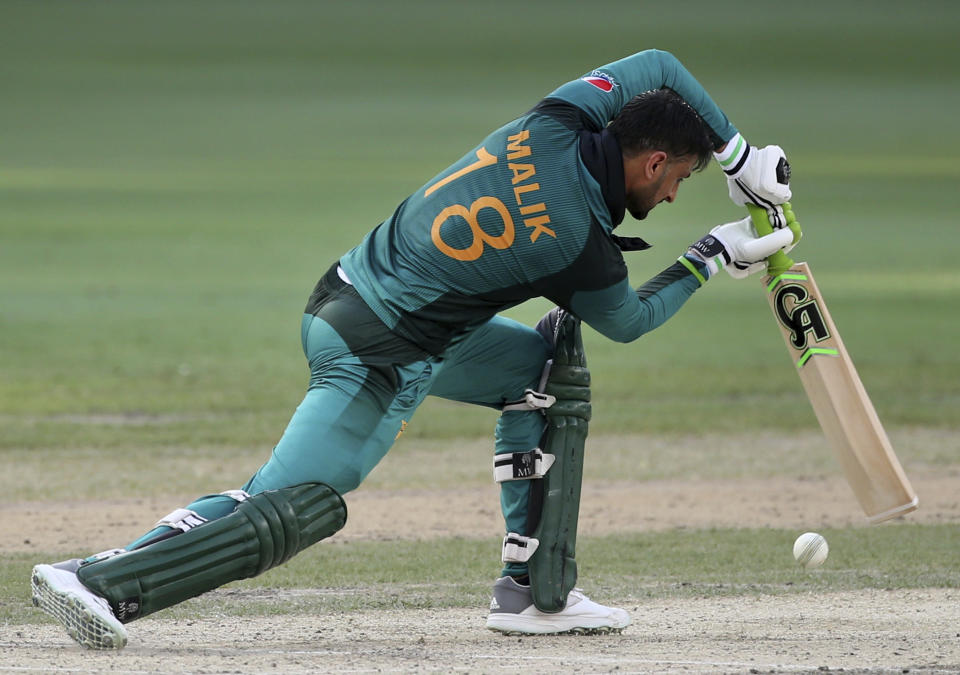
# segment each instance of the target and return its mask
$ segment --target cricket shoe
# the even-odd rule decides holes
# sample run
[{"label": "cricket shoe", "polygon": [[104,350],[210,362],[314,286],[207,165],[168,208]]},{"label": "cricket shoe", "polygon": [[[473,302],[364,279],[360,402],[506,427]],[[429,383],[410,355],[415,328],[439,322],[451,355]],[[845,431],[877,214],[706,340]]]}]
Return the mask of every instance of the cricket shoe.
[{"label": "cricket shoe", "polygon": [[81,583],[76,573],[81,561],[76,559],[51,565],[43,564],[34,566],[31,580],[33,604],[60,622],[75,641],[86,648],[99,650],[122,649],[127,644],[127,633],[120,621],[116,618],[106,599],[92,592]]},{"label": "cricket shoe", "polygon": [[499,578],[494,585],[494,592],[486,625],[489,629],[509,635],[536,634],[590,634],[619,633],[630,624],[630,618],[625,610],[604,606],[589,599],[577,588],[569,592],[564,610],[554,613],[542,612],[534,605],[530,588],[516,582],[513,577],[507,576]]}]

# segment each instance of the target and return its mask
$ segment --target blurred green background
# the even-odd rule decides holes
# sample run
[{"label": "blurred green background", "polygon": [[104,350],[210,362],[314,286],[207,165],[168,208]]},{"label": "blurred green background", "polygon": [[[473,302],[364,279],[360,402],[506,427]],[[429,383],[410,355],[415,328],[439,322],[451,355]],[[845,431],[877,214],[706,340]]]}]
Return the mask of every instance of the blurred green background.
[{"label": "blurred green background", "polygon": [[[888,427],[959,428],[960,233],[953,204],[960,174],[960,142],[955,131],[960,99],[960,2],[835,2],[452,2],[2,1],[0,9],[0,450],[28,452],[38,449],[270,448],[305,391],[307,373],[298,342],[301,310],[318,276],[411,192],[501,124],[565,81],[635,51],[655,46],[676,53],[753,144],[782,144],[794,165],[794,207],[807,234],[793,256],[809,262],[878,410]],[[736,282],[724,276],[703,288],[673,321],[631,345],[615,345],[586,330],[595,397],[593,434],[811,430],[817,426],[757,281]],[[628,220],[620,229],[653,242],[652,252],[627,254],[636,285],[668,265],[710,226],[740,217],[719,171],[713,168],[683,185],[677,204],[660,206],[644,224]],[[408,427],[408,439],[490,435],[496,414],[430,399]],[[549,306],[535,301],[510,313],[533,323]]]}]

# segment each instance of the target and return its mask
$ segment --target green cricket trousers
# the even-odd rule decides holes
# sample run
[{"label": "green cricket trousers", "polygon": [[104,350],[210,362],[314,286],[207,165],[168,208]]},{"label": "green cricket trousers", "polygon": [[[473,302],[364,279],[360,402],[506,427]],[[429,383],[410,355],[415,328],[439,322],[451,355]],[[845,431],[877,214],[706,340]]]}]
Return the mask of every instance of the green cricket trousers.
[{"label": "green cricket trousers", "polygon": [[[457,339],[439,356],[431,355],[391,332],[363,301],[352,286],[338,276],[335,264],[317,284],[302,320],[301,336],[311,375],[308,390],[268,460],[242,488],[250,494],[311,482],[326,483],[342,495],[355,489],[386,454],[427,395],[499,409],[505,402],[521,400],[527,388],[537,389],[552,346],[534,329],[499,315]],[[546,423],[540,411],[502,411],[495,427],[495,453],[527,451],[538,446]],[[501,505],[507,531],[525,535],[530,480],[501,482]],[[187,506],[208,521],[229,514],[238,502],[222,495],[207,495]],[[127,547],[131,548],[155,535],[156,529]]]}]

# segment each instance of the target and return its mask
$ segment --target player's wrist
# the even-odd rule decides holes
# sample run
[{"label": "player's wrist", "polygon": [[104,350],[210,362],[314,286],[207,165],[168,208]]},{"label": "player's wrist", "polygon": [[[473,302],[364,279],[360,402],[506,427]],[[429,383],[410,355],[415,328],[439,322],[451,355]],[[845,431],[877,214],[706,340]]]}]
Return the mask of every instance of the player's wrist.
[{"label": "player's wrist", "polygon": [[716,271],[711,271],[707,261],[703,257],[688,250],[688,251],[679,257],[677,261],[684,267],[697,279],[701,286],[705,284],[707,280],[711,278]]},{"label": "player's wrist", "polygon": [[702,262],[708,273],[707,278],[712,277],[732,261],[731,253],[726,243],[712,231],[688,247],[686,255]]},{"label": "player's wrist", "polygon": [[747,164],[752,148],[738,131],[725,145],[722,149],[714,153],[714,157],[726,175],[730,178],[737,178],[742,174]]}]

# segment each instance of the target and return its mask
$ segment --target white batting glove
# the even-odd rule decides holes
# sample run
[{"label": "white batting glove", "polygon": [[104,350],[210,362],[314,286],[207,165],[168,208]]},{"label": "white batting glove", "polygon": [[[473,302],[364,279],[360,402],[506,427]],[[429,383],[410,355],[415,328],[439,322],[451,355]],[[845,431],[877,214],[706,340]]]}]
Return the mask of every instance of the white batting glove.
[{"label": "white batting glove", "polygon": [[714,227],[710,233],[690,246],[687,252],[705,262],[711,277],[724,267],[734,278],[744,278],[766,267],[766,259],[775,252],[793,245],[794,233],[788,228],[783,228],[759,238],[748,216],[741,220]]},{"label": "white batting glove", "polygon": [[741,206],[751,203],[766,209],[774,230],[784,227],[786,223],[780,205],[790,200],[792,195],[789,185],[789,165],[781,147],[774,145],[758,148],[749,145],[738,132],[726,145],[723,151],[714,155],[727,177],[730,198],[736,204]]}]

